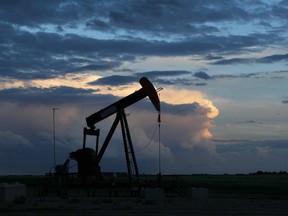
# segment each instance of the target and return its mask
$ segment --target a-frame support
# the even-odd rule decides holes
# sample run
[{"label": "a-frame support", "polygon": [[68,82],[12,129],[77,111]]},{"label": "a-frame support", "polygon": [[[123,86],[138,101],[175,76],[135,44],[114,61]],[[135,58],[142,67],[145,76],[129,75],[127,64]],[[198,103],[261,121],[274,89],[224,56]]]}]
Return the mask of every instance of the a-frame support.
[{"label": "a-frame support", "polygon": [[120,121],[122,134],[125,156],[128,173],[129,178],[129,182],[132,183],[132,180],[133,174],[137,177],[137,181],[139,181],[139,173],[136,159],[132,143],[132,141],[126,116],[124,110],[119,110],[117,113],[116,117],[110,129],[102,146],[99,152],[96,156],[96,164],[100,165],[99,164],[104,154],[113,135]]},{"label": "a-frame support", "polygon": [[139,175],[138,168],[136,159],[133,147],[130,133],[126,116],[124,110],[120,110],[118,114],[120,115],[120,120],[122,132],[123,141],[125,154],[126,157],[126,161],[128,172],[130,183],[132,180],[133,172],[134,170],[138,181]]}]

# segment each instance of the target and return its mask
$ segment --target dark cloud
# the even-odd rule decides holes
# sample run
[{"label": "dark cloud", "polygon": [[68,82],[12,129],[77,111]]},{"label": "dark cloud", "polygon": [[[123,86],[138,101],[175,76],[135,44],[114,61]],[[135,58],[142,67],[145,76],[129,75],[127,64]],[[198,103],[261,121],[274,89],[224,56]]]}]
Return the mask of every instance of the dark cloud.
[{"label": "dark cloud", "polygon": [[[85,0],[83,1],[57,1],[53,0],[49,2],[40,0],[36,2],[32,1],[25,2],[23,1],[17,1],[1,2],[1,19],[14,24],[41,28],[40,25],[49,24],[53,24],[59,26],[64,24],[75,28],[81,19],[86,20],[86,26],[97,30],[120,29],[135,31],[153,32],[158,31],[164,34],[177,34],[176,29],[179,32],[191,32],[191,30],[195,30],[196,24],[203,23],[211,21],[216,22],[228,20],[231,21],[247,21],[256,11],[248,10],[236,1],[216,1],[208,0],[204,3],[200,1],[160,1],[141,0],[137,1],[109,1],[109,2]],[[265,10],[265,4],[260,2],[249,2],[251,6],[257,6],[258,12]],[[204,29],[200,27],[195,33],[205,33]],[[175,22],[175,15],[177,15],[177,22]],[[210,28],[217,29],[212,26]],[[207,30],[211,33],[211,29]],[[275,7],[274,11],[278,10]]]},{"label": "dark cloud", "polygon": [[0,97],[3,102],[5,101],[10,102],[23,103],[27,104],[32,103],[42,104],[65,103],[88,100],[88,98],[92,97],[92,93],[96,92],[98,91],[86,89],[76,88],[65,86],[60,86],[62,87],[42,88],[31,87],[29,88],[15,88],[5,89],[0,91]]},{"label": "dark cloud", "polygon": [[288,96],[284,96],[282,100],[282,104],[288,104]]},{"label": "dark cloud", "polygon": [[196,86],[206,86],[208,84],[206,83],[195,83]]},{"label": "dark cloud", "polygon": [[288,11],[287,6],[287,1],[283,0],[281,1],[280,1],[278,5],[273,5],[273,7],[271,9],[272,15],[275,17],[286,19],[286,15]]},{"label": "dark cloud", "polygon": [[191,74],[193,74],[192,72],[188,71],[148,71],[150,72],[136,73],[141,75],[146,76],[154,83],[158,83],[160,85],[173,85],[171,86],[182,85],[190,86],[194,85],[197,86],[197,83],[194,83],[192,79],[191,81]]},{"label": "dark cloud", "polygon": [[118,68],[121,64],[121,62],[101,62],[98,64],[91,64],[84,66],[76,68],[69,70],[69,72],[74,72],[91,71],[98,71],[113,70],[114,68]]},{"label": "dark cloud", "polygon": [[280,61],[288,61],[288,54],[276,54],[278,55],[273,55],[264,57],[256,60],[257,63],[274,63]]},{"label": "dark cloud", "polygon": [[48,2],[44,0],[37,1],[17,1],[1,2],[0,7],[1,15],[1,19],[14,24],[40,28],[42,24],[55,24],[60,25],[71,24],[77,23],[81,18],[93,13],[93,8],[97,3],[92,4],[92,2],[88,1],[71,1],[67,0],[63,1],[53,0]]},{"label": "dark cloud", "polygon": [[[209,26],[205,29],[200,27],[197,31],[197,24],[213,20],[213,21],[230,20],[246,20],[249,16],[248,12],[241,8],[234,2],[229,3],[221,1],[207,1],[207,4],[204,4],[200,1],[192,1],[194,2],[186,1],[163,1],[159,2],[151,1],[135,1],[128,4],[115,4],[116,7],[107,12],[106,19],[106,24],[108,23],[112,26],[116,26],[119,28],[134,31],[142,31],[155,34],[155,30],[160,34],[178,34],[176,30],[181,30],[181,34],[191,32],[195,34],[218,31],[217,27]],[[177,23],[174,18],[177,13]],[[100,24],[97,22],[96,28]],[[206,7],[208,3],[210,6]],[[206,25],[202,25],[203,28]]]},{"label": "dark cloud", "polygon": [[[259,152],[259,147],[260,149],[262,148],[268,150],[266,151],[279,150],[288,150],[287,140],[262,140],[264,141],[258,140],[244,140],[246,139],[240,140],[218,140],[216,139],[212,141],[219,143],[217,145],[217,152],[221,153],[228,152],[240,153],[243,152],[252,152],[256,153]],[[222,143],[223,141],[223,144],[219,144]]]},{"label": "dark cloud", "polygon": [[212,62],[211,63],[211,64],[220,65],[227,65],[242,64],[250,64],[254,62],[253,59],[241,58],[233,58],[231,59],[223,59],[218,61]]},{"label": "dark cloud", "polygon": [[137,74],[141,75],[139,76],[144,76],[150,78],[150,79],[154,79],[160,77],[171,77],[175,76],[188,75],[192,73],[188,71],[179,70],[175,70],[177,71],[150,71],[138,73]]},{"label": "dark cloud", "polygon": [[248,73],[246,74],[240,74],[236,75],[230,74],[224,74],[214,75],[213,78],[218,79],[227,79],[242,78],[246,78],[255,77],[255,78],[259,76],[262,73]]},{"label": "dark cloud", "polygon": [[214,75],[213,78],[219,78],[222,79],[220,78],[227,79],[238,78],[239,76],[231,74],[221,74],[217,75]]},{"label": "dark cloud", "polygon": [[[273,55],[267,56],[260,58],[238,58],[224,59],[218,60],[214,62],[211,62],[211,64],[219,65],[223,65],[244,64],[263,63],[268,64],[275,63],[281,61],[288,61],[288,54],[277,54]],[[213,60],[215,59],[210,59]]]},{"label": "dark cloud", "polygon": [[108,76],[101,78],[98,79],[98,80],[88,83],[91,85],[107,85],[114,86],[130,84],[134,82],[138,81],[137,77],[131,76],[111,75],[113,76]]},{"label": "dark cloud", "polygon": [[97,30],[104,30],[106,31],[110,29],[110,25],[106,22],[98,19],[99,18],[95,18],[88,20],[86,23],[86,27]]},{"label": "dark cloud", "polygon": [[212,79],[206,72],[200,71],[199,72],[195,72],[193,76],[197,78],[207,80]]},{"label": "dark cloud", "polygon": [[246,143],[252,141],[248,139],[225,139],[217,138],[213,138],[212,141],[218,143],[235,143],[237,144],[242,143]]},{"label": "dark cloud", "polygon": [[211,54],[208,55],[203,58],[206,60],[218,60],[218,61],[223,59],[224,57],[222,56],[218,56]]},{"label": "dark cloud", "polygon": [[[46,78],[52,77],[69,72],[81,72],[87,70],[116,70],[122,65],[123,61],[135,61],[138,57],[149,56],[179,56],[212,53],[205,58],[210,61],[218,59],[214,64],[222,64],[251,63],[250,59],[224,59],[223,54],[241,52],[254,47],[268,45],[273,41],[279,43],[285,42],[285,39],[276,34],[253,34],[244,36],[234,35],[222,36],[213,34],[218,31],[217,22],[228,20],[232,22],[246,21],[261,15],[260,11],[271,11],[264,3],[258,2],[248,3],[258,9],[256,14],[236,1],[208,1],[204,4],[200,1],[168,1],[154,2],[141,0],[129,2],[123,1],[110,1],[109,4],[101,1],[53,1],[48,3],[42,0],[37,1],[17,1],[1,2],[0,15],[2,21],[0,25],[1,29],[0,38],[1,43],[0,66],[2,76],[25,79]],[[82,23],[86,23],[86,28],[105,33],[114,32],[116,36],[121,31],[125,31],[129,37],[119,37],[115,39],[102,39],[95,37],[64,33],[68,30],[78,31]],[[285,60],[287,56],[276,55],[257,60],[261,63],[270,62],[279,59]],[[147,40],[147,33],[152,38],[159,37],[164,38],[159,40]],[[51,28],[47,25],[52,25],[57,31],[52,33]],[[280,7],[274,7],[273,11],[280,10]],[[109,64],[105,59],[112,59]],[[209,22],[215,23],[210,25],[204,23]],[[174,21],[177,14],[177,22]]]},{"label": "dark cloud", "polygon": [[174,78],[168,77],[164,77],[162,78],[157,78],[153,79],[153,83],[158,83],[160,85],[170,85],[175,86],[180,85],[189,86],[196,85],[196,83],[195,83],[190,79],[192,78]]},{"label": "dark cloud", "polygon": [[162,102],[161,106],[163,107],[161,109],[168,113],[176,115],[184,115],[182,116],[191,115],[201,115],[206,116],[210,111],[210,109],[202,106],[199,103],[195,102],[194,102],[190,104],[183,104],[175,105],[167,104]]},{"label": "dark cloud", "polygon": [[260,125],[264,123],[262,122],[252,120],[248,120],[246,121],[236,122],[236,124],[260,124]]},{"label": "dark cloud", "polygon": [[[135,73],[129,76],[120,75],[116,75],[108,76],[100,78],[98,80],[88,83],[91,85],[112,85],[110,86],[126,85],[130,84],[134,82],[138,82],[139,79],[144,76],[154,83],[155,82],[162,84],[168,84],[183,83],[183,84],[188,81],[184,79],[178,80],[180,79],[178,79],[171,81],[171,77],[175,77],[183,75],[188,75],[192,73],[188,71],[182,71],[178,70],[180,71],[151,71]],[[170,83],[168,79],[170,79]],[[160,79],[163,78],[165,79]]]}]

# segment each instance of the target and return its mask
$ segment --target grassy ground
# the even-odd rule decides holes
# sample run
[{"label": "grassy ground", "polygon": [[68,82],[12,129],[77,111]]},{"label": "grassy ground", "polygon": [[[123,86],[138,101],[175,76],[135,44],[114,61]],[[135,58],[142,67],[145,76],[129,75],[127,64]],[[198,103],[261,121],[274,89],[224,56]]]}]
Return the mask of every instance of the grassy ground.
[{"label": "grassy ground", "polygon": [[[185,187],[199,187],[208,188],[210,192],[216,193],[251,194],[259,194],[284,195],[288,194],[288,174],[275,174],[271,175],[267,174],[262,174],[260,175],[200,175],[182,176],[178,176],[178,185]],[[165,181],[165,177],[163,181]]]},{"label": "grassy ground", "polygon": [[[186,188],[205,188],[209,189],[209,198],[190,198],[178,196],[167,196],[162,199],[157,199],[138,197],[103,196],[87,196],[84,189],[74,188],[69,192],[69,196],[43,196],[39,197],[30,195],[23,199],[18,199],[12,203],[0,203],[0,215],[7,216],[25,215],[34,216],[62,215],[60,216],[87,215],[145,215],[201,215],[209,216],[220,215],[244,215],[242,216],[261,215],[288,215],[288,174],[261,174],[259,175],[167,175],[161,177],[161,186],[167,191],[179,191]],[[17,182],[25,184],[30,188],[34,189],[47,183],[47,177],[43,176],[0,176],[0,183],[4,182],[8,183]],[[159,184],[159,176],[143,175],[140,181],[148,187],[151,186],[157,187]],[[123,177],[117,177],[118,182],[124,180]]]},{"label": "grassy ground", "polygon": [[[261,174],[259,175],[165,175],[161,176],[161,187],[169,189],[177,189],[194,187],[198,187],[208,188],[210,192],[214,193],[253,194],[284,195],[288,195],[288,174]],[[47,184],[47,177],[43,176],[36,176],[30,175],[24,176],[10,175],[8,176],[0,176],[0,183],[3,182],[10,183],[17,182],[25,184],[29,187],[40,187]],[[159,176],[153,175],[144,175],[140,177],[141,183],[147,187],[155,187],[159,186]],[[118,177],[115,182],[122,181],[122,177]]]}]

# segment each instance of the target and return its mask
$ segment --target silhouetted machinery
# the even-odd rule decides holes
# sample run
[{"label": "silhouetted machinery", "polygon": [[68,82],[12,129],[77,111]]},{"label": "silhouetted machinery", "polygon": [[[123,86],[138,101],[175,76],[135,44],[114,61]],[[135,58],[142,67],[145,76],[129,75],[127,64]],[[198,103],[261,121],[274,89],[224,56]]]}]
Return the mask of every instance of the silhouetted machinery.
[{"label": "silhouetted machinery", "polygon": [[[89,177],[101,178],[101,170],[99,165],[109,143],[120,121],[123,140],[125,156],[127,167],[129,179],[130,183],[133,175],[139,178],[139,173],[131,138],[128,125],[127,119],[125,114],[124,109],[133,104],[143,99],[148,96],[155,108],[159,112],[158,119],[160,123],[160,102],[158,96],[157,91],[152,84],[146,77],[142,77],[139,81],[142,87],[142,88],[131,94],[110,105],[86,118],[86,121],[88,128],[85,127],[83,131],[83,148],[76,151],[70,153],[70,158],[77,161],[78,167],[78,174],[83,181]],[[114,114],[116,114],[115,119],[102,145],[103,146],[99,146],[99,141],[100,129],[96,129],[95,124]],[[86,147],[86,135],[95,136],[96,138],[96,146],[95,150]]]}]

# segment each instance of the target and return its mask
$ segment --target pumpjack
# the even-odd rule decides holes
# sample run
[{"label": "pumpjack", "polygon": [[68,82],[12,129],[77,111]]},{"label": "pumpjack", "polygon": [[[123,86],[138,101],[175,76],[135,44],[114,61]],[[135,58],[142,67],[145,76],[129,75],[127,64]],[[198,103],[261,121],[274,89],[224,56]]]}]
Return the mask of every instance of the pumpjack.
[{"label": "pumpjack", "polygon": [[[157,91],[152,84],[146,77],[142,77],[139,82],[142,88],[112,104],[102,109],[86,118],[87,127],[84,127],[83,132],[83,148],[70,153],[70,159],[76,160],[78,165],[78,174],[81,179],[87,179],[88,177],[101,178],[101,172],[100,163],[112,137],[120,121],[121,128],[124,147],[125,156],[127,167],[129,180],[130,184],[134,175],[139,180],[139,172],[135,155],[132,143],[131,137],[125,112],[124,110],[131,105],[143,99],[148,96],[155,108],[158,112],[158,122],[160,122],[160,101],[158,96]],[[95,127],[95,124],[105,119],[115,114],[117,114],[114,121],[102,145],[99,146],[100,129]],[[95,150],[90,148],[86,147],[86,137],[87,135],[96,137],[96,145]]]}]

